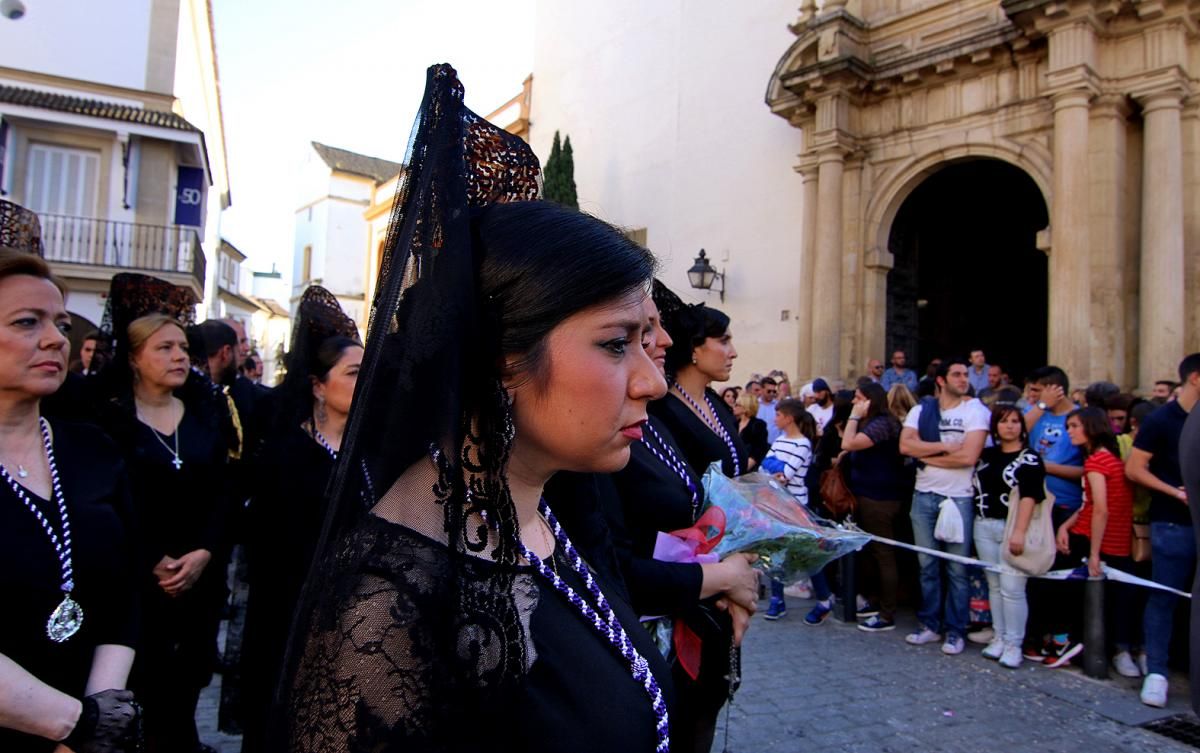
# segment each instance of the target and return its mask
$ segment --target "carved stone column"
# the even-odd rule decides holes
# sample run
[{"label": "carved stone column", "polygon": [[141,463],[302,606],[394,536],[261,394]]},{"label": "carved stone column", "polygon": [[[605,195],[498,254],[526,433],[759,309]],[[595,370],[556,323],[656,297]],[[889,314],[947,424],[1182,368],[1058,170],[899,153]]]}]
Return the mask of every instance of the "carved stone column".
[{"label": "carved stone column", "polygon": [[840,343],[843,326],[841,304],[842,270],[842,223],[843,179],[845,151],[837,147],[831,147],[818,152],[817,218],[812,286],[812,374],[832,378],[841,377]]},{"label": "carved stone column", "polygon": [[797,370],[793,373],[796,380],[812,375],[813,355],[813,318],[815,289],[814,278],[818,208],[818,178],[816,166],[801,169],[803,184],[802,230],[799,287],[800,295],[797,313],[799,338],[797,354]]},{"label": "carved stone column", "polygon": [[1178,363],[1184,355],[1185,308],[1185,286],[1183,213],[1183,156],[1181,126],[1182,90],[1170,89],[1137,97],[1143,108],[1143,185],[1141,230],[1139,386],[1147,391],[1157,379],[1173,379]]},{"label": "carved stone column", "polygon": [[1078,383],[1090,379],[1090,313],[1089,222],[1090,218],[1088,152],[1089,106],[1092,93],[1089,89],[1073,89],[1053,95],[1054,117],[1053,156],[1054,184],[1051,214],[1052,247],[1049,258],[1048,345],[1050,362],[1065,369],[1073,382]]}]

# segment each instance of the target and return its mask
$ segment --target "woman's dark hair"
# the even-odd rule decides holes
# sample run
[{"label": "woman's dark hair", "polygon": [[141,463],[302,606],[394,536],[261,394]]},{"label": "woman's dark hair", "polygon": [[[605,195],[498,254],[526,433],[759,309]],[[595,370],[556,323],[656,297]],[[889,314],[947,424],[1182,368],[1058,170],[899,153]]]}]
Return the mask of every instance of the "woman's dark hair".
[{"label": "woman's dark hair", "polygon": [[834,392],[832,401],[833,411],[827,427],[831,426],[844,427],[849,417],[852,410],[853,404],[854,391],[845,389]]},{"label": "woman's dark hair", "polygon": [[739,395],[739,391],[738,388],[730,386],[725,388],[721,392],[721,397],[724,401],[726,393],[733,392],[735,401]]},{"label": "woman's dark hair", "polygon": [[499,342],[496,357],[517,356],[510,368],[537,382],[545,382],[545,339],[552,329],[570,316],[592,306],[610,302],[647,287],[655,270],[655,259],[649,251],[630,240],[615,227],[589,215],[548,201],[497,203],[481,211],[472,221],[477,247],[483,250],[479,275],[481,304],[490,341]]},{"label": "woman's dark hair", "polygon": [[694,306],[685,306],[668,314],[663,315],[662,324],[673,340],[665,355],[665,370],[669,378],[673,378],[678,371],[692,362],[694,348],[702,346],[708,338],[719,338],[727,333],[731,320],[727,314],[702,304]]},{"label": "woman's dark hair", "polygon": [[990,425],[990,435],[993,442],[996,446],[1000,445],[1001,440],[998,433],[998,428],[1001,422],[1010,414],[1016,414],[1020,424],[1020,440],[1022,447],[1028,447],[1029,441],[1028,430],[1024,421],[1022,411],[1014,404],[1005,402],[996,404],[991,410]]},{"label": "woman's dark hair", "polygon": [[1095,407],[1086,407],[1071,411],[1066,418],[1068,422],[1074,417],[1079,421],[1087,441],[1082,451],[1085,458],[1101,449],[1107,449],[1115,456],[1119,458],[1120,454],[1119,446],[1104,409]]},{"label": "woman's dark hair", "polygon": [[[311,366],[310,375],[321,382],[325,382],[331,369],[335,366],[347,349],[351,347],[362,347],[359,343],[351,338],[339,335],[334,335],[323,340],[318,347],[315,355],[314,362]],[[248,358],[247,362],[251,367],[255,365],[252,358]]]},{"label": "woman's dark hair", "polygon": [[877,416],[882,415],[886,416],[890,413],[888,405],[888,393],[879,383],[869,382],[871,383],[859,385],[858,389],[868,401],[868,409],[864,419],[864,423]]}]

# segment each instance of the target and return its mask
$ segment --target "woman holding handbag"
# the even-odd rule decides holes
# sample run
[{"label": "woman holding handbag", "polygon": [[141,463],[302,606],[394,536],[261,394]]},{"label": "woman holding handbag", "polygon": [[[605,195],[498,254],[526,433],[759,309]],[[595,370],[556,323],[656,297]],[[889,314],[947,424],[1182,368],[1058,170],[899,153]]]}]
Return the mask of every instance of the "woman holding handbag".
[{"label": "woman holding handbag", "polygon": [[[1027,575],[1003,560],[1003,552],[1019,557],[1026,554],[1027,539],[1036,506],[1045,499],[1045,468],[1040,457],[1028,448],[1028,434],[1019,408],[1012,404],[999,404],[992,411],[989,431],[994,445],[983,449],[976,466],[974,479],[977,509],[973,535],[978,558],[1004,567],[1002,572],[986,571],[995,637],[982,654],[1008,668],[1015,669],[1022,664],[1022,645],[1029,611],[1026,596]],[[1053,552],[1053,539],[1041,536],[1038,543]],[[1010,517],[1013,521],[1011,527],[1005,524]]]}]

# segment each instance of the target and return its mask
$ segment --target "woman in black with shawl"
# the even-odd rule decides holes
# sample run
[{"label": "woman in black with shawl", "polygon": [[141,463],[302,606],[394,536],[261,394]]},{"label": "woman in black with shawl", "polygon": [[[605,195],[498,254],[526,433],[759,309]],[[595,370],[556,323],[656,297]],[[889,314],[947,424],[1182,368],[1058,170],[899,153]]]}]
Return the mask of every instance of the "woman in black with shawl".
[{"label": "woman in black with shawl", "polygon": [[321,286],[309,286],[301,298],[287,358],[287,373],[277,392],[274,426],[253,462],[255,484],[248,514],[247,550],[250,586],[242,661],[243,695],[243,748],[246,753],[263,750],[268,714],[283,659],[285,641],[314,553],[326,511],[325,494],[339,451],[363,352],[355,323],[343,312],[336,298]]},{"label": "woman in black with shawl", "polygon": [[[642,615],[665,615],[643,623],[658,639],[660,649],[669,657],[678,698],[673,726],[673,751],[708,751],[712,745],[718,712],[730,693],[731,641],[737,645],[756,607],[758,575],[749,565],[753,558],[739,553],[721,562],[704,564],[661,561],[654,558],[658,535],[695,525],[705,502],[699,475],[689,466],[671,432],[664,423],[652,414],[643,429],[642,439],[631,447],[630,464],[613,476],[621,502],[620,519],[610,523],[634,608]],[[661,370],[672,338],[663,328],[653,299],[645,302],[655,335],[650,354]]]},{"label": "woman in black with shawl", "polygon": [[226,594],[225,569],[228,547],[226,524],[233,504],[226,467],[230,453],[238,451],[237,440],[225,395],[206,376],[190,368],[184,324],[192,314],[196,303],[191,291],[152,277],[122,272],[112,280],[103,329],[115,343],[114,358],[99,377],[105,399],[100,408],[102,425],[119,447],[130,473],[132,496],[141,534],[142,641],[129,683],[146,708],[146,742],[149,753],[191,753],[202,750],[194,719],[200,691],[209,683],[215,665],[217,629]]},{"label": "woman in black with shawl", "polygon": [[389,230],[359,379],[330,494],[330,511],[294,628],[283,734],[267,736],[294,753],[346,751],[659,751],[669,751],[669,670],[613,580],[599,562],[583,559],[541,496],[546,481],[556,472],[611,473],[624,466],[646,416],[645,405],[667,388],[643,347],[650,335],[642,305],[655,261],[619,231],[593,218],[537,198],[540,168],[526,144],[468,111],[453,68],[432,67]]}]

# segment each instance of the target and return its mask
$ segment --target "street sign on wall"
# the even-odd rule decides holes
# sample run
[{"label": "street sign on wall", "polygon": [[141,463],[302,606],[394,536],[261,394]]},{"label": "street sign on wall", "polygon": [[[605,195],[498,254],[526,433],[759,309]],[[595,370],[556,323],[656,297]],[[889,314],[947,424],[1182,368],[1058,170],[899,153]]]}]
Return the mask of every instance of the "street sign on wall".
[{"label": "street sign on wall", "polygon": [[203,168],[184,166],[179,166],[175,203],[175,225],[201,227],[203,218],[204,190],[205,174]]}]

